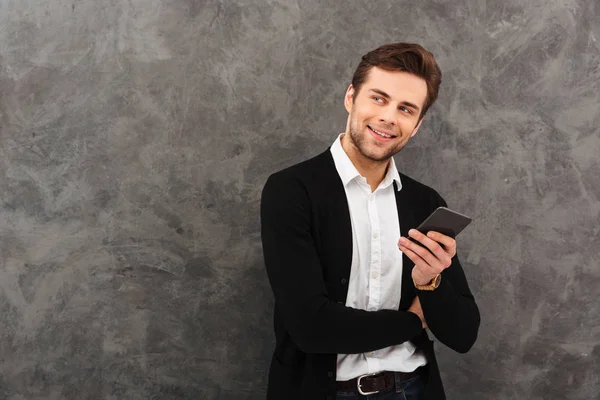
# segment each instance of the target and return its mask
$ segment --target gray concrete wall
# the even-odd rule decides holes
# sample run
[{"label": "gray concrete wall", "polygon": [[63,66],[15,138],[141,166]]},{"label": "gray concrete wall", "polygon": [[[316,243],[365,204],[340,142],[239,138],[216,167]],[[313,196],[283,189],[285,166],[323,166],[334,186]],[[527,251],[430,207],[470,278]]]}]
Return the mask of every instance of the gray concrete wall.
[{"label": "gray concrete wall", "polygon": [[416,138],[396,159],[402,171],[438,189],[453,207],[475,217],[475,221],[459,238],[459,252],[483,316],[479,341],[469,354],[462,356],[437,346],[449,399],[597,399],[600,391],[600,269],[600,163],[600,3],[596,0],[340,1],[46,0],[0,0],[0,399],[263,399],[272,345],[272,297],[263,268],[258,221],[259,193],[269,173],[323,151],[346,126],[342,97],[361,55],[381,44],[396,41],[416,41],[435,53],[444,73],[441,95]]}]

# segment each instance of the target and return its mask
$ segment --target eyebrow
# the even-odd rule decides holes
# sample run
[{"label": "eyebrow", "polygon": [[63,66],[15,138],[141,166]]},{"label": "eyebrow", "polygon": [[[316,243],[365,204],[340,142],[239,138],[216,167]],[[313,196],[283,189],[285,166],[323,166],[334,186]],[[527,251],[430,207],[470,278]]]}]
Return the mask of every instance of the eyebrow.
[{"label": "eyebrow", "polygon": [[[372,88],[373,89],[369,89],[369,91],[374,92],[387,99],[391,98],[388,94],[383,91],[378,89]],[[401,104],[408,107],[412,108],[416,111],[419,111],[420,109],[418,106],[410,102],[406,101],[402,101]]]}]

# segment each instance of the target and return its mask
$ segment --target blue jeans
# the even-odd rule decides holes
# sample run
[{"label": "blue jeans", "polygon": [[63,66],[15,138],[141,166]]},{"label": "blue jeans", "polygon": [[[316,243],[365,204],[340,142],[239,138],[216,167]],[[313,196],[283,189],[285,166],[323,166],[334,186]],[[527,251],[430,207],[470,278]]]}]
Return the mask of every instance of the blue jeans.
[{"label": "blue jeans", "polygon": [[365,396],[355,393],[338,391],[336,394],[336,400],[421,400],[425,385],[422,375],[417,375],[404,381],[397,381],[395,387],[375,394]]}]

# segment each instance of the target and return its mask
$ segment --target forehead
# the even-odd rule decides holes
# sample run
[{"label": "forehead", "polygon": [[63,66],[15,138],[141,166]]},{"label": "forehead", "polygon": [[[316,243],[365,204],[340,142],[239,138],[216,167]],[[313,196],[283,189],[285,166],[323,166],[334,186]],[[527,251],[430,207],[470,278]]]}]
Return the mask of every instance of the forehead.
[{"label": "forehead", "polygon": [[365,80],[360,90],[365,96],[370,89],[377,89],[386,93],[395,101],[407,101],[421,106],[424,104],[427,94],[427,85],[424,79],[410,73],[401,71],[389,71],[376,67],[372,67],[368,72]]}]

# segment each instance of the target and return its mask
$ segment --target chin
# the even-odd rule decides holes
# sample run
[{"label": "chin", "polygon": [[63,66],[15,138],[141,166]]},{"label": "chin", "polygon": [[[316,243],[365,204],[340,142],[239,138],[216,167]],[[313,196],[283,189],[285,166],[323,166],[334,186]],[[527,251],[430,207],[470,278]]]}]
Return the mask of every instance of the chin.
[{"label": "chin", "polygon": [[384,152],[376,151],[372,151],[372,149],[361,149],[361,153],[367,158],[372,161],[381,162],[389,160],[389,158],[395,154],[394,152],[390,153],[389,151],[382,151]]}]

